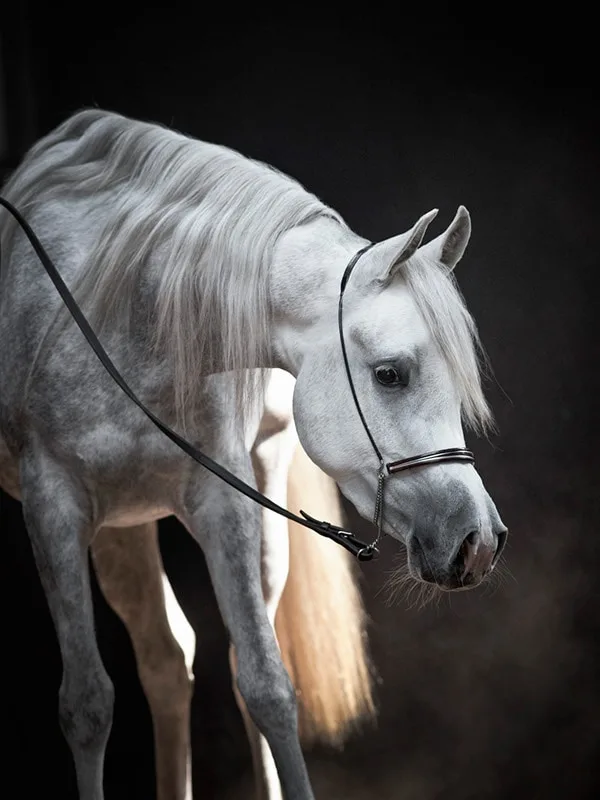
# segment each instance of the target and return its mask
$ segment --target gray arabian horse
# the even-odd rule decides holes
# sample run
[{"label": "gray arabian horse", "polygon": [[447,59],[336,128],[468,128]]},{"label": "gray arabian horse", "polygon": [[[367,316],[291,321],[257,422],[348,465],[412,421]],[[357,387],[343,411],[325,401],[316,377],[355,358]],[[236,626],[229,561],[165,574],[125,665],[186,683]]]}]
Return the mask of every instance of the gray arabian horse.
[{"label": "gray arabian horse", "polygon": [[[280,368],[294,376],[293,421],[303,450],[367,519],[381,506],[381,472],[373,447],[388,461],[447,448],[464,448],[463,422],[481,431],[490,424],[491,414],[482,393],[476,329],[451,275],[469,242],[471,218],[462,206],[447,231],[423,245],[424,234],[436,211],[424,215],[408,232],[376,244],[362,254],[345,292],[345,361],[339,346],[338,297],[344,268],[368,245],[337,214],[287,176],[230,150],[97,109],[77,113],[31,149],[2,192],[33,227],[113,359],[139,397],[160,417],[245,481],[255,482],[251,450],[264,408],[265,369]],[[285,800],[305,800],[313,795],[299,741],[296,695],[278,646],[261,582],[261,509],[187,457],[157,430],[110,378],[76,327],[16,224],[3,212],[0,335],[0,476],[3,486],[19,496],[38,569],[55,624],[63,662],[58,715],[74,758],[81,799],[102,799],[103,758],[112,718],[113,688],[97,650],[86,557],[97,531],[148,525],[175,514],[202,547],[221,612],[233,646],[237,690],[274,763]],[[447,590],[477,585],[496,565],[507,532],[472,463],[442,462],[407,470],[387,480],[381,530],[406,544],[410,574]],[[350,369],[361,417],[349,381]]]}]

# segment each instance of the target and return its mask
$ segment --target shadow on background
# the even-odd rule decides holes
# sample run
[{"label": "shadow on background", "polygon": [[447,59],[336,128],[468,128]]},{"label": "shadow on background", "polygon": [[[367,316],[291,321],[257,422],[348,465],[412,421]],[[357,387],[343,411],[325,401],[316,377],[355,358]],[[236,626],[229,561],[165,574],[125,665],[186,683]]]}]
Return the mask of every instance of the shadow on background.
[{"label": "shadow on background", "polygon": [[[488,391],[501,431],[491,442],[471,441],[483,477],[511,531],[501,581],[421,609],[403,600],[391,607],[381,589],[401,550],[388,540],[381,560],[362,569],[374,661],[379,673],[379,726],[354,737],[341,753],[315,749],[308,760],[318,797],[418,799],[593,797],[598,793],[598,657],[592,649],[600,615],[594,596],[600,559],[592,502],[597,470],[591,459],[591,376],[596,364],[590,346],[593,275],[598,267],[598,131],[590,115],[591,80],[584,32],[577,30],[578,55],[565,55],[565,46],[576,33],[547,17],[517,40],[509,21],[496,20],[493,41],[454,15],[398,23],[381,15],[318,23],[280,22],[254,14],[251,20],[192,20],[186,4],[173,2],[161,11],[110,2],[85,21],[76,13],[22,3],[1,20],[9,151],[2,167],[12,169],[28,145],[79,107],[93,104],[167,124],[198,137],[228,145],[285,170],[342,213],[352,227],[372,240],[399,233],[434,205],[441,209],[431,235],[442,231],[461,202],[471,210],[475,233],[457,275],[496,371]],[[70,757],[57,725],[60,656],[17,504],[2,494],[4,709],[4,782],[21,787],[9,796],[38,798],[58,789],[63,799],[76,796]],[[194,780],[198,797],[249,798],[250,755],[230,686],[226,643],[201,552],[174,521],[161,524],[161,544],[167,571],[198,638],[193,719]],[[153,797],[153,758],[150,719],[126,633],[95,588],[99,645],[118,694],[106,768],[106,798],[144,799]]]}]

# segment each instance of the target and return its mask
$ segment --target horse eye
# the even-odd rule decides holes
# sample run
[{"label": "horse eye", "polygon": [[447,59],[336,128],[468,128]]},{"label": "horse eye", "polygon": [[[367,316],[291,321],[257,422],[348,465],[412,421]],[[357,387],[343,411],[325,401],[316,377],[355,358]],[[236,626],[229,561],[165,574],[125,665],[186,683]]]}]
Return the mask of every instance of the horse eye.
[{"label": "horse eye", "polygon": [[389,364],[386,364],[375,367],[375,377],[379,383],[385,386],[393,386],[402,385],[406,386],[408,382],[404,376],[402,376],[397,368]]}]

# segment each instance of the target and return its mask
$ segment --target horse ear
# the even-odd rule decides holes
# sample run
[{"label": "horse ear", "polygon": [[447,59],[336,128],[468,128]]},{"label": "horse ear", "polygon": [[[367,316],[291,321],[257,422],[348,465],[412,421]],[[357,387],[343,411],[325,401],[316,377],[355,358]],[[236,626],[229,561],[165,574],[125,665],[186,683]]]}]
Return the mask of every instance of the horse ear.
[{"label": "horse ear", "polygon": [[378,264],[384,263],[384,273],[379,275],[379,279],[388,282],[393,278],[403,263],[407,261],[418,249],[429,225],[438,213],[438,209],[434,209],[421,217],[409,231],[378,243],[375,248]]},{"label": "horse ear", "polygon": [[458,209],[454,219],[446,231],[420,248],[419,253],[434,261],[439,262],[451,272],[463,256],[471,234],[471,224],[469,212],[462,204]]}]

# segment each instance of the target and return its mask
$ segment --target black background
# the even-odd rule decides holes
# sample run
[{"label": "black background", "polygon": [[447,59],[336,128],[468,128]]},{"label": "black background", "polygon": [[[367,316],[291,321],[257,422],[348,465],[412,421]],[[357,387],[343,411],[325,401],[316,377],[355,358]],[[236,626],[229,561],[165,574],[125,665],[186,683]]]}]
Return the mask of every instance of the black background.
[{"label": "black background", "polygon": [[[599,738],[598,657],[593,648],[600,617],[596,593],[600,562],[595,496],[598,472],[593,458],[596,353],[591,343],[598,260],[598,159],[592,21],[573,3],[555,18],[549,5],[536,12],[487,4],[478,16],[466,7],[379,10],[372,4],[336,12],[293,6],[280,16],[228,6],[219,11],[174,1],[160,8],[108,3],[92,6],[19,3],[1,11],[8,150],[2,169],[13,168],[28,145],[75,110],[92,104],[171,125],[198,137],[228,145],[290,173],[343,214],[352,227],[371,240],[397,234],[434,205],[442,211],[430,230],[437,235],[463,202],[472,212],[474,233],[458,277],[493,363],[496,379],[488,388],[501,432],[489,442],[473,441],[479,468],[511,531],[505,559],[510,574],[498,585],[447,599],[424,609],[387,605],[380,591],[398,548],[387,542],[382,560],[363,569],[373,654],[381,678],[379,727],[354,738],[341,754],[317,749],[308,758],[318,797],[359,799],[376,797],[408,800],[589,797],[597,795]],[[58,728],[56,710],[61,660],[17,504],[1,495],[2,565],[3,777],[8,797],[76,797],[70,756]],[[250,797],[248,747],[230,689],[226,643],[199,548],[170,520],[160,528],[165,563],[181,603],[198,636],[193,721],[194,777],[197,797]],[[106,767],[107,799],[153,797],[153,758],[150,721],[125,630],[96,592],[98,634],[103,658],[118,692]]]}]

